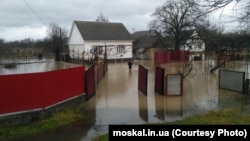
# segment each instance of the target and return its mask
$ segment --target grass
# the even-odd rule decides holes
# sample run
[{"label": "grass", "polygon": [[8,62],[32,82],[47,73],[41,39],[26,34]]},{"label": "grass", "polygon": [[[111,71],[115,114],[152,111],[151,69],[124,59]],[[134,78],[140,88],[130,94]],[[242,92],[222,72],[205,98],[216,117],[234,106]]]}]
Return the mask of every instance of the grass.
[{"label": "grass", "polygon": [[82,102],[81,104],[72,106],[61,111],[57,112],[52,116],[49,118],[42,120],[26,124],[16,125],[10,126],[0,127],[0,140],[5,140],[17,137],[19,137],[27,135],[32,135],[40,133],[45,133],[56,129],[70,124],[76,121],[84,118],[84,114],[82,114],[84,109],[84,105]]},{"label": "grass", "polygon": [[[229,109],[225,110],[211,111],[205,114],[200,115],[196,115],[189,117],[186,118],[182,120],[179,120],[171,122],[156,123],[152,123],[152,124],[167,125],[171,124],[172,125],[250,125],[250,113],[239,111],[241,110],[232,109]],[[108,134],[106,134],[99,136],[91,141],[108,141]]]}]

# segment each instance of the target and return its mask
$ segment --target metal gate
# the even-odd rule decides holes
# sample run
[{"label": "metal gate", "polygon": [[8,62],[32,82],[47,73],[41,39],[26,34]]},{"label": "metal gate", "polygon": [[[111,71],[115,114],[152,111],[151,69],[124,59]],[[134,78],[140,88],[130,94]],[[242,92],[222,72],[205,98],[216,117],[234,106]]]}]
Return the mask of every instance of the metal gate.
[{"label": "metal gate", "polygon": [[155,92],[156,92],[163,95],[164,93],[164,81],[165,69],[162,68],[157,66],[155,72]]},{"label": "metal gate", "polygon": [[86,101],[87,101],[92,97],[94,96],[96,92],[95,87],[95,66],[91,66],[86,72],[85,80],[86,90]]},{"label": "metal gate", "polygon": [[148,75],[148,71],[144,66],[140,65],[139,66],[139,70],[138,74],[139,72],[138,77],[138,90],[144,94],[145,95],[147,95],[147,83]]}]

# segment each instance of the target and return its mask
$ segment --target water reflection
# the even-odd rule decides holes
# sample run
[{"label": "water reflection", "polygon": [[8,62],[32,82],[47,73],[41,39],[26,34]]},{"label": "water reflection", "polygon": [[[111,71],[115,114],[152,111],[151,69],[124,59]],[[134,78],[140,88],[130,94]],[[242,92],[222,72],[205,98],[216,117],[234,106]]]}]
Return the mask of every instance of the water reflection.
[{"label": "water reflection", "polygon": [[139,111],[139,115],[144,122],[148,122],[148,110],[147,106],[148,108],[147,96],[146,96],[143,94],[139,92],[138,95],[138,99]]},{"label": "water reflection", "polygon": [[183,117],[183,101],[181,96],[166,96],[156,95],[155,101],[156,115],[154,116],[163,121],[168,120],[178,119]]}]

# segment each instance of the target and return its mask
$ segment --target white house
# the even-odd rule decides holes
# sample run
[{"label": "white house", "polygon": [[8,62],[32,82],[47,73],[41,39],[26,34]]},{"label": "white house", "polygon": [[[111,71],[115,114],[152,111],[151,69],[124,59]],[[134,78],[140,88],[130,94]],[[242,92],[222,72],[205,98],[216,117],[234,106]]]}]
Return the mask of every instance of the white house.
[{"label": "white house", "polygon": [[186,44],[180,49],[183,50],[189,50],[190,52],[190,61],[193,57],[194,60],[198,59],[196,60],[205,60],[205,43],[204,41],[200,39],[200,37],[196,31],[194,31],[192,35],[190,37],[186,42]]},{"label": "white house", "polygon": [[71,58],[82,59],[82,58],[86,59],[90,59],[96,55],[99,57],[104,57],[105,52],[105,48],[107,52],[107,58],[108,60],[113,59],[131,59],[132,57],[132,39],[130,34],[123,24],[121,23],[101,22],[79,21],[74,21],[72,25],[68,41],[69,50]]}]

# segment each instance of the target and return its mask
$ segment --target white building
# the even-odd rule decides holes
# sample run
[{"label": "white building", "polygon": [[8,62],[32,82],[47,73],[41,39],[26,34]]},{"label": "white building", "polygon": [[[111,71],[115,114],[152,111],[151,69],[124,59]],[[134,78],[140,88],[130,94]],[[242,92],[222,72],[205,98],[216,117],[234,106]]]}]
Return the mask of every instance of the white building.
[{"label": "white building", "polygon": [[106,47],[107,51],[107,58],[108,60],[113,59],[131,59],[132,57],[132,39],[130,34],[123,24],[122,23],[100,22],[78,21],[74,21],[72,25],[68,41],[70,56],[71,58],[82,59],[84,56],[84,59],[89,59],[93,57],[95,56],[93,55],[98,55],[98,57],[104,57],[105,49]]},{"label": "white building", "polygon": [[189,50],[190,52],[190,60],[192,59],[196,60],[196,58],[198,58],[197,60],[205,60],[205,45],[204,41],[200,39],[200,37],[196,31],[194,31],[192,35],[190,37],[186,42],[186,44],[180,49],[183,50]]}]

